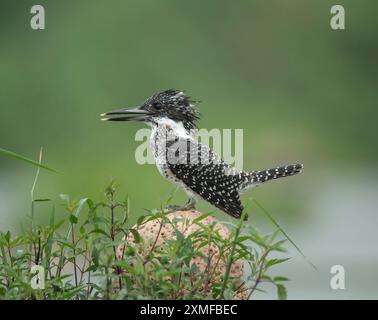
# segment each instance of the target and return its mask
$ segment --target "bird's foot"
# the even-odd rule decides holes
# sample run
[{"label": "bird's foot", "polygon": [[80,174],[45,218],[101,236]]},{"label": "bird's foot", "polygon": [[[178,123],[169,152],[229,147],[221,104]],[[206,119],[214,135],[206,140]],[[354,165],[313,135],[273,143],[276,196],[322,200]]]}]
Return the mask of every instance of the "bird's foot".
[{"label": "bird's foot", "polygon": [[178,211],[186,211],[190,210],[195,209],[195,200],[191,198],[183,205],[169,205],[165,208],[167,209],[171,212]]},{"label": "bird's foot", "polygon": [[176,205],[169,205],[165,208],[168,209],[170,211],[178,211],[183,210],[184,206]]}]

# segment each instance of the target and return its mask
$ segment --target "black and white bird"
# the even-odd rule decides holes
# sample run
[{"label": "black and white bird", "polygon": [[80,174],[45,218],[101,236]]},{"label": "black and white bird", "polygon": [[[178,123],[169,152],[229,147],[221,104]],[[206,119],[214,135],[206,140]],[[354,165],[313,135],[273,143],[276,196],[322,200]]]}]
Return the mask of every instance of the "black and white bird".
[{"label": "black and white bird", "polygon": [[243,210],[239,195],[246,190],[271,180],[294,175],[302,171],[303,166],[299,164],[288,165],[257,171],[240,171],[226,163],[207,146],[196,141],[195,134],[200,116],[194,105],[195,101],[180,90],[169,89],[156,94],[148,98],[140,107],[116,110],[102,114],[102,120],[113,121],[142,121],[152,127],[150,145],[158,170],[164,177],[183,188],[189,197],[188,202],[183,206],[174,209],[189,209],[194,208],[196,198],[201,198],[235,218],[239,218]]}]

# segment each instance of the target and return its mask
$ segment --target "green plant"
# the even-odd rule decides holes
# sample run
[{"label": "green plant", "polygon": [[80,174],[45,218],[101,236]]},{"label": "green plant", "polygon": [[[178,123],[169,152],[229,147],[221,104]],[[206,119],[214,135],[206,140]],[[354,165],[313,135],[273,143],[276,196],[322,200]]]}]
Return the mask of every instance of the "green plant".
[{"label": "green plant", "polygon": [[[283,277],[272,277],[268,275],[271,267],[287,260],[270,257],[276,252],[284,252],[283,244],[286,240],[277,240],[279,230],[268,236],[262,236],[249,224],[244,224],[241,219],[237,224],[228,223],[232,235],[223,239],[212,227],[200,223],[208,214],[202,216],[194,221],[200,228],[193,234],[185,236],[180,232],[175,222],[169,221],[163,211],[156,209],[139,218],[135,226],[128,226],[130,213],[129,200],[116,201],[116,185],[112,182],[105,192],[105,201],[97,202],[87,198],[73,200],[67,195],[61,195],[64,205],[65,217],[58,221],[53,209],[47,226],[34,220],[32,228],[18,236],[12,236],[9,231],[0,233],[0,298],[5,299],[201,299],[205,298],[224,299],[233,299],[238,292],[248,290],[250,298],[259,289],[262,282],[270,282],[276,286],[279,298],[284,299],[287,293],[283,284],[287,279]],[[170,223],[176,235],[158,256],[152,248],[146,257],[140,254],[144,241],[138,230],[141,225],[158,218],[161,224]],[[227,257],[227,269],[226,274],[210,282],[213,272],[205,272],[198,277],[198,267],[191,261],[201,253],[199,249],[210,242],[216,246],[223,257]],[[231,264],[241,259],[250,266],[250,272],[237,288],[230,274]],[[31,272],[32,265],[38,265],[44,268],[45,289],[32,290],[31,281],[34,276]],[[211,285],[210,295],[205,295],[195,288],[206,284]],[[117,254],[117,249],[120,245],[124,246],[124,254],[121,260]],[[131,234],[135,242],[128,241]],[[211,257],[202,257],[206,260]]]},{"label": "green plant", "polygon": [[55,170],[47,166],[42,164],[41,161],[37,162],[26,157],[11,151],[0,148],[0,155],[1,155],[13,158],[14,159],[20,160],[38,167],[41,168],[45,169],[49,171],[56,172]]}]

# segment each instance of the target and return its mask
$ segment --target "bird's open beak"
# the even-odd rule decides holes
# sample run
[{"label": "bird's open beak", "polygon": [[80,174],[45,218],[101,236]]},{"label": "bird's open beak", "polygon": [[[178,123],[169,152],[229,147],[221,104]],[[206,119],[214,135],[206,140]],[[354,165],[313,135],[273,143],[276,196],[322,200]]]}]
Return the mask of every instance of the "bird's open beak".
[{"label": "bird's open beak", "polygon": [[145,121],[147,118],[148,113],[144,110],[139,107],[135,107],[133,108],[127,108],[115,110],[105,113],[101,114],[102,119],[100,120],[109,121]]}]

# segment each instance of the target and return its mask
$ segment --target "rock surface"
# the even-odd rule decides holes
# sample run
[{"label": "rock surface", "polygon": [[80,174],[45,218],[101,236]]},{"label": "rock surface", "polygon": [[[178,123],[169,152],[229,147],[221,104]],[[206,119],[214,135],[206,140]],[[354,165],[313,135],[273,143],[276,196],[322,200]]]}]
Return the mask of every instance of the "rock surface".
[{"label": "rock surface", "polygon": [[[168,246],[166,240],[176,238],[174,227],[168,223],[161,225],[161,219],[155,219],[139,226],[138,231],[144,242],[143,249],[139,253],[141,257],[145,258],[153,248],[154,254],[159,254],[159,250],[164,250],[164,246]],[[206,245],[199,249],[204,256],[211,257],[209,264],[205,259],[199,255],[192,259],[192,263],[196,264],[199,270],[199,278],[205,272],[209,270],[215,270],[212,283],[221,277],[226,271],[227,253],[220,258],[219,247],[213,243]],[[193,210],[187,211],[178,211],[167,214],[166,216],[170,221],[175,223],[176,227],[184,236],[189,236],[201,228],[192,221],[201,216],[201,212]],[[218,220],[211,216],[208,216],[201,221],[201,224],[208,226],[215,224],[214,228],[222,238],[227,239],[231,234],[225,225],[221,224]],[[230,276],[233,278],[237,287],[241,285],[243,281],[243,274],[244,270],[243,261],[239,260],[234,262],[231,268]],[[118,259],[123,259],[125,245],[119,245],[117,252]],[[245,290],[235,295],[235,299],[247,299],[248,292]],[[211,284],[207,286],[202,285],[198,290],[207,295],[206,288],[211,287]],[[129,241],[135,243],[134,238],[130,232]]]}]

